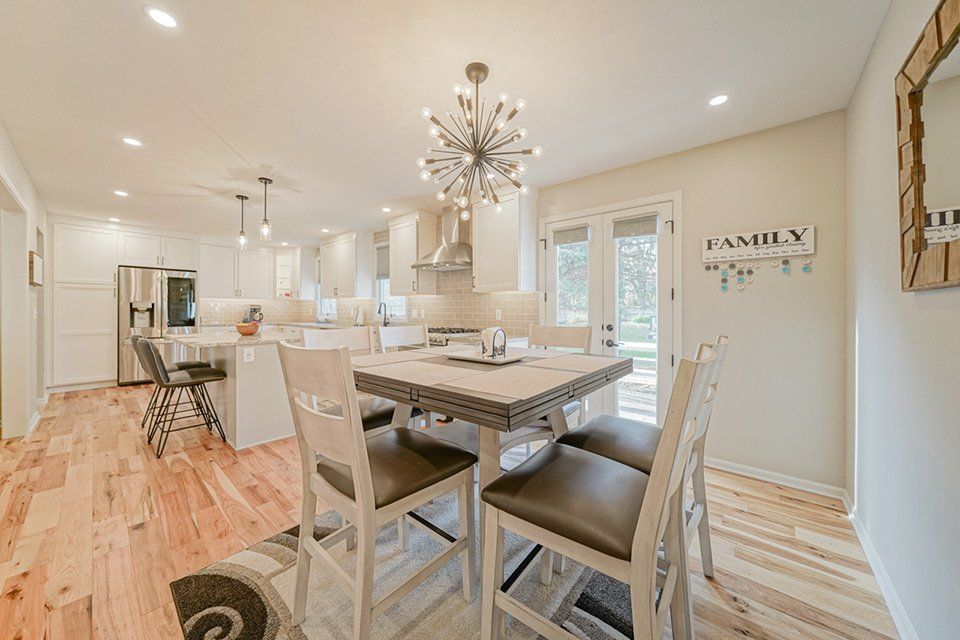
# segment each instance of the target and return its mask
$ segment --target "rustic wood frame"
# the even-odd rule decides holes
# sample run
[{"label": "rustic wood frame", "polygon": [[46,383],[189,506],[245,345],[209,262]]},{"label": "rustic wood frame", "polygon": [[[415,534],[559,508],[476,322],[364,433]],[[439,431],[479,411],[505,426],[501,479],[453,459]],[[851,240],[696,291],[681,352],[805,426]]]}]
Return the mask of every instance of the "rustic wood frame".
[{"label": "rustic wood frame", "polygon": [[960,240],[928,246],[924,236],[926,209],[924,198],[925,167],[922,154],[922,143],[924,132],[921,110],[924,90],[930,77],[940,62],[948,56],[960,40],[960,0],[941,0],[895,80],[897,114],[900,221],[901,288],[905,292],[956,286],[960,285]]}]

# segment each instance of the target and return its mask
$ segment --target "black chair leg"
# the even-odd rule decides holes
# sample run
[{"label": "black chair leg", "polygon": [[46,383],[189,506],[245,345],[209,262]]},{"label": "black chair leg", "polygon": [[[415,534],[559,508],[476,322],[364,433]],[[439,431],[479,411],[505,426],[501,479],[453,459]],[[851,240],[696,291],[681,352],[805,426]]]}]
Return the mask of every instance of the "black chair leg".
[{"label": "black chair leg", "polygon": [[[175,415],[171,414],[161,427],[161,431],[157,446],[156,457],[160,458],[164,450],[172,430],[172,425],[174,421]],[[183,392],[183,388],[179,388],[177,395],[177,399],[174,405],[175,408],[179,406],[181,402]]]},{"label": "black chair leg", "polygon": [[166,417],[166,415],[169,410],[169,401],[173,391],[170,389],[163,389],[160,398],[155,406],[148,426],[147,439],[148,444],[151,444],[159,426]]},{"label": "black chair leg", "polygon": [[215,426],[223,442],[226,442],[225,434],[212,400],[210,397],[205,385],[201,384],[198,391],[200,396],[203,398],[206,409],[211,419],[213,426]]},{"label": "black chair leg", "polygon": [[156,406],[161,390],[159,385],[155,385],[151,398],[146,409],[145,409],[143,417],[141,421],[141,429],[145,427],[152,416]]}]

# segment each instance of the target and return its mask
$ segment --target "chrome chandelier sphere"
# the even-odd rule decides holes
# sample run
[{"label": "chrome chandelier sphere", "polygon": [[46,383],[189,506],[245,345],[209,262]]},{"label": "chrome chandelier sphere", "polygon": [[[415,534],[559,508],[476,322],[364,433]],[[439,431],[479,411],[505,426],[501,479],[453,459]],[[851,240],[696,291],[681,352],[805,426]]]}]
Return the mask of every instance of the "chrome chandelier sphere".
[{"label": "chrome chandelier sphere", "polygon": [[513,119],[526,108],[526,100],[518,99],[508,110],[506,106],[509,96],[502,92],[494,104],[490,105],[479,96],[479,85],[487,78],[489,70],[486,64],[475,62],[466,67],[465,72],[470,85],[455,84],[453,90],[459,104],[459,113],[446,112],[449,127],[428,108],[421,110],[422,117],[429,123],[428,133],[435,140],[437,147],[427,147],[428,157],[418,158],[421,180],[438,184],[447,183],[436,194],[437,201],[444,202],[452,195],[452,200],[461,219],[468,220],[473,206],[478,203],[486,205],[493,202],[500,211],[499,193],[510,185],[523,194],[528,193],[528,187],[521,181],[528,168],[520,156],[542,156],[542,148],[538,146],[511,150],[509,146],[526,138],[528,130],[510,125]]}]

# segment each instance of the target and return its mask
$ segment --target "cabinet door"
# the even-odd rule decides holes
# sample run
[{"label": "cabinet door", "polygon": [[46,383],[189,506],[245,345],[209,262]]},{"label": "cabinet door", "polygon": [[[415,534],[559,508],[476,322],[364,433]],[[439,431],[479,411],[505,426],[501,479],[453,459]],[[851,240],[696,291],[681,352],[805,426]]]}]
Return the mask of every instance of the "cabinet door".
[{"label": "cabinet door", "polygon": [[195,255],[195,243],[189,240],[166,237],[162,239],[162,252],[161,263],[165,268],[191,270],[196,269]]},{"label": "cabinet door", "polygon": [[161,266],[160,258],[162,254],[161,236],[130,232],[120,232],[119,243],[119,261],[120,265],[141,266]]},{"label": "cabinet door", "polygon": [[389,227],[389,262],[390,290],[392,295],[408,295],[417,293],[417,286],[418,272],[410,266],[418,260],[417,251],[418,247],[417,238],[417,221]]},{"label": "cabinet door", "polygon": [[232,298],[237,297],[237,251],[233,247],[221,245],[199,244],[197,248],[197,286],[199,298]]},{"label": "cabinet door", "polygon": [[114,284],[117,271],[117,232],[113,230],[59,224],[54,227],[54,280],[58,282],[103,284]]},{"label": "cabinet door", "polygon": [[356,293],[357,269],[356,239],[349,239],[337,243],[336,258],[337,286],[336,297],[355,297]]},{"label": "cabinet door", "polygon": [[117,376],[117,302],[114,285],[57,283],[54,287],[53,322],[53,384],[58,385],[78,384],[115,380]]},{"label": "cabinet door", "polygon": [[239,252],[239,283],[240,295],[245,298],[270,299],[274,297],[274,290],[273,251],[268,249],[249,249]]},{"label": "cabinet door", "polygon": [[332,298],[336,295],[335,290],[337,286],[337,244],[329,244],[321,247],[320,252],[319,264],[320,294],[322,298]]},{"label": "cabinet door", "polygon": [[515,196],[502,201],[502,210],[498,212],[493,205],[477,206],[474,213],[472,231],[474,290],[479,292],[510,291],[519,289],[519,265],[520,219],[519,202]]}]

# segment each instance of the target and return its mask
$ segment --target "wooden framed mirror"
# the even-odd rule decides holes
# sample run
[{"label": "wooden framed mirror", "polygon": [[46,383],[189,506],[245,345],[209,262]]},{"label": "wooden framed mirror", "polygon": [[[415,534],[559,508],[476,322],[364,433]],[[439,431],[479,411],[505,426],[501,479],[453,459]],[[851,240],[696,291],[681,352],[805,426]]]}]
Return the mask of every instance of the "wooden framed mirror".
[{"label": "wooden framed mirror", "polygon": [[960,48],[956,47],[960,34],[960,0],[942,0],[908,56],[895,81],[896,94],[899,160],[900,234],[902,291],[915,291],[960,285]]}]

